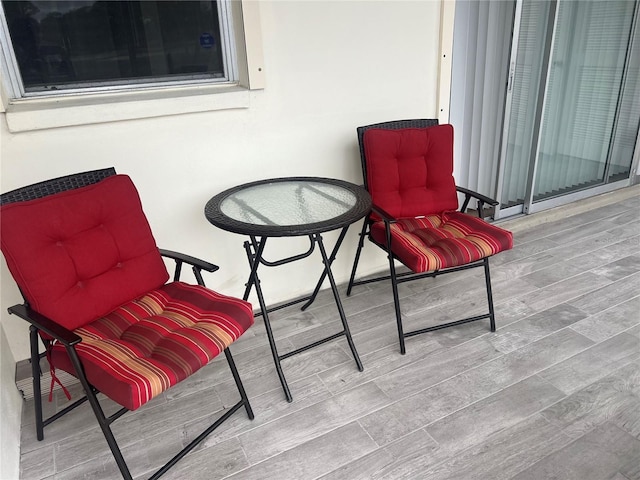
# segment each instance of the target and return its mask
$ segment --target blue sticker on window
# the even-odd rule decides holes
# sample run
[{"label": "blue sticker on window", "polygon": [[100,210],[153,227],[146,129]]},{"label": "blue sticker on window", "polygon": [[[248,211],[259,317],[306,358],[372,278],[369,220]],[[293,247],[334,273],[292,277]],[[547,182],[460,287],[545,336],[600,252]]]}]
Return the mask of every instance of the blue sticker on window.
[{"label": "blue sticker on window", "polygon": [[204,48],[211,48],[214,46],[215,42],[213,35],[209,33],[202,33],[200,37],[199,42],[201,47]]}]

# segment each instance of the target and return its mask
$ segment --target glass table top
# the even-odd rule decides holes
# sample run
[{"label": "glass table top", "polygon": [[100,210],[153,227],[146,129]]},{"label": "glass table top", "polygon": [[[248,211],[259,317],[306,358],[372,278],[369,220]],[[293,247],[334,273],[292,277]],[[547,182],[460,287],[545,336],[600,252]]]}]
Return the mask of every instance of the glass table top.
[{"label": "glass table top", "polygon": [[267,235],[295,235],[309,233],[313,231],[324,231],[346,225],[366,215],[370,208],[370,197],[364,188],[341,180],[312,177],[292,177],[259,181],[232,188],[213,197],[205,208],[205,215],[212,224],[234,232],[252,234],[256,232]]},{"label": "glass table top", "polygon": [[276,225],[285,226],[307,224],[325,221],[339,216],[353,208],[356,203],[356,197],[354,193],[340,186],[310,181],[288,181],[253,186],[236,192],[224,199],[220,205],[220,210],[230,218],[243,222],[259,225]]}]

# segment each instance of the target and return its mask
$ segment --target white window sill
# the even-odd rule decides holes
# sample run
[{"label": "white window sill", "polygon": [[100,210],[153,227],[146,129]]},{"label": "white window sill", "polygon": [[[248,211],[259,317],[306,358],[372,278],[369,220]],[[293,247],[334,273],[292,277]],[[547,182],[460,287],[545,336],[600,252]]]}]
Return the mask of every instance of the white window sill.
[{"label": "white window sill", "polygon": [[249,108],[249,89],[235,85],[204,85],[200,86],[162,88],[124,92],[23,99],[9,101],[6,107],[6,120],[10,132],[21,132],[63,127],[148,118],[189,113],[232,109]]}]

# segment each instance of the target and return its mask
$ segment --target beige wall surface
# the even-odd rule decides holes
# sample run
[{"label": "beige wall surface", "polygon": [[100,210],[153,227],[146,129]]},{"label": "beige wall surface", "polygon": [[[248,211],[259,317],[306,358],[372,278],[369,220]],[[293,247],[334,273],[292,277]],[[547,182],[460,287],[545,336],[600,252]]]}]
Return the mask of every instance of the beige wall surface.
[{"label": "beige wall surface", "polygon": [[[0,190],[4,192],[31,183],[80,171],[112,166],[120,173],[129,174],[138,188],[156,240],[160,247],[184,251],[221,265],[220,271],[205,277],[208,286],[227,294],[241,296],[249,271],[242,244],[245,238],[213,228],[203,216],[203,206],[212,195],[240,183],[279,176],[326,176],[362,183],[355,130],[360,125],[395,119],[438,116],[438,79],[441,3],[434,1],[279,1],[259,3],[266,89],[249,91],[247,108],[231,109],[11,133],[4,114],[0,113]],[[306,294],[313,286],[323,266],[318,255],[299,263],[260,271],[265,295],[269,304]],[[21,300],[5,265],[2,261],[0,318],[15,360],[28,358],[28,338],[25,322],[7,315],[5,308]],[[352,227],[333,267],[338,282],[347,281],[360,224]],[[270,260],[307,250],[307,239],[272,239],[265,254]],[[363,274],[385,268],[385,256],[368,247],[361,262]],[[108,112],[110,105],[96,106],[97,112]],[[336,239],[336,232],[326,235],[329,245]],[[138,102],[136,108],[145,108],[145,102]]]},{"label": "beige wall surface", "polygon": [[18,479],[19,473],[20,432],[22,399],[14,383],[14,362],[4,330],[0,324],[0,446],[0,479]]}]

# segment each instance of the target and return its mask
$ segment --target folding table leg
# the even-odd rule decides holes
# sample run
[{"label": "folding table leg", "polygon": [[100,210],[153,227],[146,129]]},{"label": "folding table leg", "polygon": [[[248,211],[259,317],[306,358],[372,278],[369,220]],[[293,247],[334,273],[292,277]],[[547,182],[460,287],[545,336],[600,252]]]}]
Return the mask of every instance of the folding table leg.
[{"label": "folding table leg", "polygon": [[[247,282],[243,299],[247,300],[253,287],[255,288],[276,369],[288,403],[293,400],[281,366],[281,360],[345,335],[359,371],[364,370],[353,341],[342,305],[337,287],[331,269],[331,265],[346,234],[348,227],[344,227],[337,242],[329,257],[327,253],[322,238],[320,234],[309,235],[311,247],[307,252],[280,260],[268,262],[264,260],[262,256],[266,242],[266,237],[261,237],[259,241],[251,235],[251,242],[245,242],[244,246],[251,269],[251,273]],[[291,303],[292,304],[308,300],[303,309],[310,305],[317,294],[324,279],[329,279],[336,304],[343,326],[342,331],[279,356],[268,316],[269,311],[265,303],[257,271],[259,264],[263,263],[267,266],[277,266],[308,257],[313,251],[316,244],[318,245],[323,259],[324,269],[322,274],[311,297],[304,298]]]},{"label": "folding table leg", "polygon": [[354,344],[349,328],[336,284],[331,271],[331,262],[328,257],[320,234],[315,234],[315,240],[318,244],[323,260],[325,268],[324,271],[330,282],[334,297],[344,329],[344,334],[346,337],[350,348],[359,371],[363,371],[363,366],[360,359]]},{"label": "folding table leg", "polygon": [[250,293],[252,287],[255,287],[270,347],[276,370],[288,403],[292,402],[292,397],[281,366],[280,359],[268,316],[268,310],[265,303],[257,272],[260,261],[266,242],[266,237],[262,237],[254,246],[250,242],[246,241],[244,245],[251,268],[250,276],[248,280],[243,298],[246,302]]},{"label": "folding table leg", "polygon": [[364,221],[363,226],[361,232],[359,236],[359,240],[354,261],[346,294],[348,296],[350,296],[354,284],[356,272],[360,257],[361,252],[363,248],[367,230],[369,219],[367,216]]},{"label": "folding table leg", "polygon": [[[301,308],[301,310],[305,310],[312,304],[320,290],[325,278],[327,274],[326,268],[322,273],[320,277],[312,294],[309,299]],[[349,226],[345,226],[342,230],[336,243],[329,258],[329,265],[331,265],[335,259],[338,251],[345,237],[348,230]]]}]

